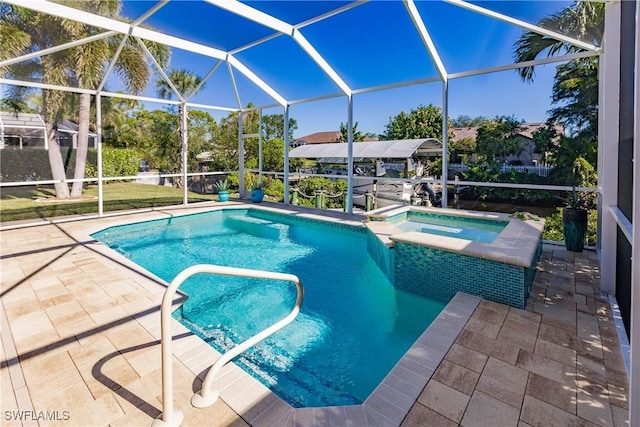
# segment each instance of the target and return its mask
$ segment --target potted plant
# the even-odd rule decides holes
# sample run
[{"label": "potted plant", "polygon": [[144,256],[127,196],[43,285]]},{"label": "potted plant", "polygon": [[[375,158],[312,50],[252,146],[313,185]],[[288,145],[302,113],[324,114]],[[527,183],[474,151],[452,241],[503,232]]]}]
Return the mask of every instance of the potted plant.
[{"label": "potted plant", "polygon": [[255,203],[259,203],[263,201],[264,193],[263,188],[263,184],[261,180],[262,179],[258,179],[252,183],[251,190],[251,201]]},{"label": "potted plant", "polygon": [[220,202],[225,202],[229,200],[229,185],[227,179],[223,179],[215,183],[215,185],[218,191],[218,198]]},{"label": "potted plant", "polygon": [[582,183],[584,179],[582,169],[581,159],[579,157],[574,163],[572,189],[569,199],[567,201],[567,206],[563,208],[563,236],[566,247],[568,251],[577,252],[582,252],[584,248],[588,219],[588,211],[584,208],[584,204],[578,195],[576,188],[577,185]]}]

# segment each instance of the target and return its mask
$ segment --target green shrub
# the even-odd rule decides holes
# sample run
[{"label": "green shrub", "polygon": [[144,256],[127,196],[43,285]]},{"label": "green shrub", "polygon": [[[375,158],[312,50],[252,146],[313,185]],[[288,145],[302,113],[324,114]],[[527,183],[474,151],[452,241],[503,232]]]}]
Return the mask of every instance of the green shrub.
[{"label": "green shrub", "polygon": [[[498,202],[505,201],[524,205],[531,204],[539,204],[543,202],[548,205],[557,205],[561,202],[552,191],[519,189],[488,187],[466,187],[461,196],[464,199],[479,199]],[[470,165],[470,168],[461,175],[463,180],[479,182],[490,182],[520,184],[535,184],[540,185],[551,184],[548,178],[540,176],[536,174],[512,170],[506,173],[502,173],[500,164],[495,163],[490,165],[482,164],[478,164]]]},{"label": "green shrub", "polygon": [[[543,239],[553,241],[563,242],[562,219],[562,208],[557,208],[555,212],[546,218],[545,226],[543,230]],[[588,219],[586,240],[586,244],[590,246],[596,246],[597,230],[597,210],[591,209],[588,213]]]},{"label": "green shrub", "polygon": [[330,179],[322,177],[312,177],[302,180],[298,185],[300,193],[298,200],[298,205],[315,207],[315,190],[324,190],[323,207],[328,208],[343,208],[343,198],[342,196],[347,186],[346,180],[339,179],[334,181]]},{"label": "green shrub", "polygon": [[[137,151],[129,149],[118,149],[104,148],[102,151],[103,177],[131,176],[136,176],[142,159]],[[97,150],[90,149],[87,155],[87,167],[85,173],[85,177],[97,177],[97,169],[92,169],[88,167],[90,165],[97,165]]]},{"label": "green shrub", "polygon": [[[0,151],[0,174],[4,182],[19,181],[24,181],[29,179],[38,180],[50,180],[52,177],[47,150],[30,148],[20,149],[18,148],[8,147]],[[75,150],[65,147],[60,150],[64,164],[67,178],[72,178],[75,167]]]},{"label": "green shrub", "polygon": [[[23,181],[28,179],[41,180],[50,180],[52,177],[47,150],[41,149],[21,149],[6,148],[1,151],[0,171],[3,181]],[[103,151],[103,176],[107,177],[124,176],[137,176],[141,158],[135,150],[125,149],[105,149]],[[60,150],[64,164],[66,178],[72,179],[75,169],[75,162],[76,150],[63,146]],[[87,155],[87,161],[85,169],[85,178],[97,178],[97,149],[89,149]]]},{"label": "green shrub", "polygon": [[284,190],[284,183],[278,179],[270,177],[266,180],[264,187],[265,194],[269,196],[273,197],[280,201],[283,200]]}]

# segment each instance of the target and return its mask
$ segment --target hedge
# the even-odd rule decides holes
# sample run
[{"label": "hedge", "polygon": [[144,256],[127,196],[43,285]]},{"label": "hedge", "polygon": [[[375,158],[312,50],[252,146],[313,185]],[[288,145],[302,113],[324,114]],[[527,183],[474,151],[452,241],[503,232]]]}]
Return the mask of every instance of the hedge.
[{"label": "hedge", "polygon": [[[53,180],[49,163],[48,151],[43,149],[28,149],[6,148],[0,151],[0,175],[3,182],[15,182],[31,180]],[[125,149],[103,149],[103,175],[108,177],[137,175],[141,157],[135,150]],[[66,178],[72,179],[75,168],[75,150],[69,147],[62,147],[60,150],[64,165]],[[87,156],[87,161],[85,177],[97,177],[97,149],[89,149]]]}]

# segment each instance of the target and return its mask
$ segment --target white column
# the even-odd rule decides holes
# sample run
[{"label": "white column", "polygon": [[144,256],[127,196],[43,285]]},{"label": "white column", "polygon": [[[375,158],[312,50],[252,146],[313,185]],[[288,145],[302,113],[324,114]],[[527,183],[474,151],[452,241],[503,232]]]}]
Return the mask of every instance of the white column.
[{"label": "white column", "polygon": [[618,175],[619,110],[620,70],[620,3],[607,2],[605,6],[605,29],[603,41],[603,47],[604,53],[600,56],[599,81],[598,161],[599,213],[600,217],[599,240],[601,271],[601,292],[615,294],[616,272],[616,246],[617,224],[610,209],[617,207]]},{"label": "white column", "polygon": [[289,147],[290,143],[289,132],[289,112],[290,106],[285,104],[284,109],[284,193],[283,198],[285,206],[290,204],[289,197]]},{"label": "white column", "polygon": [[101,96],[98,92],[95,97],[96,109],[96,121],[97,165],[98,191],[98,213],[99,217],[102,217],[104,212],[103,175],[102,156],[102,135],[101,112]]},{"label": "white column", "polygon": [[238,116],[238,150],[239,172],[239,195],[241,199],[245,198],[246,194],[245,189],[244,174],[245,170],[244,159],[244,148],[243,125],[243,112],[244,111],[240,110]]},{"label": "white column", "polygon": [[448,169],[448,160],[447,156],[448,150],[448,80],[445,76],[443,79],[443,106],[442,110],[443,118],[442,130],[443,128],[442,145],[442,207],[447,208],[448,191],[447,187]]},{"label": "white column", "polygon": [[187,180],[188,150],[187,125],[187,118],[188,116],[186,102],[183,102],[181,110],[182,114],[180,118],[182,124],[181,147],[182,176],[183,182],[183,204],[186,206],[188,203],[188,184]]},{"label": "white column", "polygon": [[[633,227],[632,248],[631,309],[631,322],[632,328],[630,333],[631,365],[629,404],[629,426],[640,425],[640,320],[640,189],[640,123],[637,119],[634,123],[634,151],[633,178],[633,210],[632,223]],[[635,55],[635,73],[634,116],[639,118],[640,112],[640,4],[636,2]]]},{"label": "white column", "polygon": [[347,161],[348,175],[347,192],[348,204],[348,208],[347,212],[352,215],[353,211],[353,181],[354,183],[353,174],[353,142],[353,95],[347,95],[348,107],[348,116],[347,120],[348,130],[348,157]]},{"label": "white column", "polygon": [[258,109],[259,117],[258,140],[259,150],[258,156],[259,158],[258,160],[259,182],[262,182],[263,162],[263,148],[262,143],[263,145],[262,134],[262,109]]}]

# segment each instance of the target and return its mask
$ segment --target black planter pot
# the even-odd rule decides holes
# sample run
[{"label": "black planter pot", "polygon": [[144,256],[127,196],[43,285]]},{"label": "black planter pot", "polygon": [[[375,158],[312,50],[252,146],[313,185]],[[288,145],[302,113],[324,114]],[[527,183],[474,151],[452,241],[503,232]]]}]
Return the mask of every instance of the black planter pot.
[{"label": "black planter pot", "polygon": [[567,250],[574,252],[582,252],[584,248],[585,238],[587,227],[587,221],[588,213],[586,209],[563,208],[563,236]]}]

